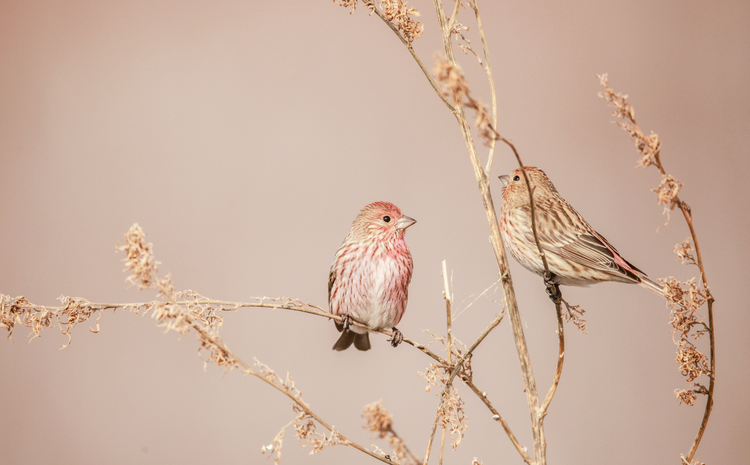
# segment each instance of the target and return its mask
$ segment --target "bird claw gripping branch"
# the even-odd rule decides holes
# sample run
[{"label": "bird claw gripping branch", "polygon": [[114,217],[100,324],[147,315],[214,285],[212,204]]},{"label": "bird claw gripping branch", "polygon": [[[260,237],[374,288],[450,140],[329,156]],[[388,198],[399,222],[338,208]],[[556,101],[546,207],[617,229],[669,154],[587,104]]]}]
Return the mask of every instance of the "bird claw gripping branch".
[{"label": "bird claw gripping branch", "polygon": [[393,332],[391,337],[389,340],[391,344],[394,348],[398,346],[403,340],[403,335],[400,330],[396,329],[398,328],[393,327],[392,330]]},{"label": "bird claw gripping branch", "polygon": [[343,330],[344,331],[349,331],[351,324],[351,317],[348,315],[344,315],[342,324]]},{"label": "bird claw gripping branch", "polygon": [[544,282],[546,287],[546,291],[553,303],[558,304],[562,303],[562,296],[559,287],[559,278],[551,272],[545,272],[543,278],[544,276]]}]

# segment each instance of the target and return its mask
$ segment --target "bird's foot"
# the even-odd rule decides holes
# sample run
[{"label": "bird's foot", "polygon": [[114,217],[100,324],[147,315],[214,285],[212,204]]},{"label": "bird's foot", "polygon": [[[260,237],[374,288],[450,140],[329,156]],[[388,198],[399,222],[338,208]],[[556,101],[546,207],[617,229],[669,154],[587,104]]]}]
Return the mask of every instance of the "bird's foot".
[{"label": "bird's foot", "polygon": [[559,288],[559,284],[560,280],[557,276],[550,272],[545,272],[543,276],[545,285],[546,287],[546,291],[552,302],[558,305],[562,302],[562,296],[561,292]]},{"label": "bird's foot", "polygon": [[390,339],[388,339],[393,347],[397,347],[403,340],[403,335],[400,330],[396,329],[398,328],[393,327],[392,330],[392,335]]},{"label": "bird's foot", "polygon": [[343,327],[343,331],[347,331],[350,329],[351,323],[351,319],[349,315],[347,314],[348,315],[344,315],[342,323]]}]

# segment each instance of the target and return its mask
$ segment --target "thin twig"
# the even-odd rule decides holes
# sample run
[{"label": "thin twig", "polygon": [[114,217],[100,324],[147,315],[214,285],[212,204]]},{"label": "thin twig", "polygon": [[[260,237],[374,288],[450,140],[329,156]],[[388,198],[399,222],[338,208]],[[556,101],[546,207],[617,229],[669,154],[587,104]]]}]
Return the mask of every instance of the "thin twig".
[{"label": "thin twig", "polygon": [[[562,297],[559,291],[559,287],[555,286],[559,298],[554,301],[558,325],[557,333],[558,335],[558,356],[554,378],[547,395],[540,409],[540,425],[556,392],[562,372],[565,348],[564,339],[564,329],[561,306],[562,302]],[[547,260],[539,241],[535,218],[536,212],[532,186],[529,178],[518,152],[512,143],[503,137],[499,137],[501,141],[510,147],[514,154],[524,177],[530,202],[531,220],[532,230],[537,249],[543,264],[546,276],[551,276]]]},{"label": "thin twig", "polygon": [[[437,409],[435,419],[433,423],[430,435],[429,434],[427,449],[425,455],[424,462],[423,460],[423,465],[427,465],[429,461],[431,451],[434,439],[436,432],[439,419],[441,414],[440,409]],[[443,402],[442,396],[440,402]]]},{"label": "thin twig", "polygon": [[448,25],[448,31],[452,30],[454,28],[461,3],[461,0],[456,0],[455,3],[454,10],[449,20]]},{"label": "thin twig", "polygon": [[493,419],[499,422],[501,426],[522,458],[526,463],[531,465],[533,463],[533,459],[528,454],[526,448],[519,443],[509,426],[488,398],[486,393],[477,388],[473,382],[464,375],[461,376],[462,380],[466,386],[470,388],[493,414]]},{"label": "thin twig", "polygon": [[[183,319],[199,334],[201,341],[207,341],[220,352],[221,360],[226,361],[227,366],[235,365],[243,372],[253,376],[263,381],[285,395],[307,415],[323,427],[333,434],[335,429],[319,416],[311,409],[309,404],[302,399],[299,391],[295,392],[294,388],[279,384],[269,377],[253,369],[245,362],[232,352],[226,344],[218,335],[206,330],[188,311],[183,311],[179,318]],[[175,296],[176,294],[173,288],[171,278],[159,279],[156,275],[156,269],[153,267],[153,277],[150,282],[155,283],[147,287],[157,288],[162,296],[166,297],[175,308],[182,308]],[[336,431],[336,435],[340,439],[342,444],[348,445],[382,462],[395,465],[395,462],[367,449],[359,444],[350,440],[340,432]],[[215,362],[219,359],[214,357]]]},{"label": "thin twig", "polygon": [[500,313],[485,329],[468,349],[455,364],[453,369],[445,385],[449,386],[462,367],[464,362],[469,359],[476,348],[496,326],[497,327],[504,317],[504,313]]},{"label": "thin twig", "polygon": [[448,281],[447,266],[446,260],[442,260],[442,269],[444,284],[444,298],[446,302],[446,321],[448,344],[448,350],[447,359],[449,364],[452,364],[452,356],[454,348],[454,341],[452,331],[452,297],[451,295]]},{"label": "thin twig", "polygon": [[[287,310],[314,315],[337,321],[343,322],[344,318],[324,311],[320,306],[302,302],[294,299],[280,298],[258,297],[258,302],[234,302],[203,298],[195,300],[183,301],[177,300],[175,304],[180,305],[188,303],[202,305],[214,305],[219,306],[221,311],[234,312],[241,308],[262,308]],[[143,309],[154,305],[157,301],[132,303],[94,303],[83,300],[80,302],[96,311],[123,308]],[[403,342],[416,348],[443,366],[450,366],[450,363],[433,352],[424,345],[405,337]],[[39,311],[51,311],[56,312],[65,310],[66,306],[43,306],[29,303],[17,305],[17,308]],[[350,318],[350,324],[364,328],[387,335],[392,337],[392,331],[372,328]]]},{"label": "thin twig", "polygon": [[[489,49],[487,43],[479,11],[478,0],[474,0],[473,5],[470,0],[468,1],[474,11],[477,22],[478,29],[483,49],[484,60],[485,64],[483,66],[485,70],[490,88],[491,102],[493,116],[492,127],[497,128],[498,113],[497,112],[497,99],[496,92],[490,59]],[[491,138],[489,146],[489,151],[488,158],[485,170],[486,173],[491,173],[496,143],[496,138]]]},{"label": "thin twig", "polygon": [[441,438],[440,453],[439,458],[438,465],[443,465],[444,450],[446,435],[446,425],[443,425],[442,430]]},{"label": "thin twig", "polygon": [[549,406],[555,393],[561,377],[563,367],[565,348],[563,319],[560,304],[556,304],[556,312],[558,325],[557,331],[559,343],[558,341],[559,350],[555,374],[551,385],[547,395],[541,407],[542,415],[546,415]]},{"label": "thin twig", "polygon": [[364,4],[369,7],[371,6],[370,10],[374,12],[382,21],[386,23],[389,27],[407,48],[414,60],[415,60],[430,84],[439,97],[446,105],[451,112],[455,112],[455,107],[442,92],[432,76],[426,68],[412,46],[401,33],[385,16],[374,4],[373,1],[363,0]]}]

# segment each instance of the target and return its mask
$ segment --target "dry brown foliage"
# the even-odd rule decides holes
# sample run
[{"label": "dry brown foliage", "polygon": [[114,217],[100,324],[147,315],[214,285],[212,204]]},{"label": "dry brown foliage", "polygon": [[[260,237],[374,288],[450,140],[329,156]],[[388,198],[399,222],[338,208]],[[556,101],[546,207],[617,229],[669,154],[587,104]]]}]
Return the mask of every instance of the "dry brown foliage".
[{"label": "dry brown foliage", "polygon": [[[409,44],[421,36],[424,30],[424,25],[412,18],[422,16],[416,8],[401,0],[378,0],[379,6],[379,11],[382,15],[394,28],[400,32]],[[334,0],[335,4],[345,7],[352,7],[351,13],[356,12],[357,0]],[[374,0],[363,0],[363,2],[372,14],[376,12],[376,6]]]},{"label": "dry brown foliage", "polygon": [[644,135],[635,120],[635,111],[633,106],[627,102],[628,96],[616,92],[609,86],[608,75],[605,73],[598,76],[600,83],[606,90],[598,93],[598,96],[606,100],[609,106],[614,108],[613,115],[617,117],[617,124],[628,133],[642,156],[637,165],[644,167],[657,165],[657,160],[660,154],[661,142],[657,134],[652,133],[648,136]]},{"label": "dry brown foliage", "polygon": [[393,457],[401,464],[416,464],[420,463],[417,457],[410,451],[405,442],[396,432],[393,427],[393,415],[388,412],[381,400],[373,403],[366,405],[361,415],[365,420],[364,428],[377,435],[378,439],[385,439],[388,443],[393,451]]},{"label": "dry brown foliage", "polygon": [[[683,283],[671,277],[659,280],[664,286],[664,294],[667,306],[671,311],[670,322],[673,327],[673,340],[677,346],[677,361],[680,372],[695,389],[674,390],[679,402],[690,406],[694,405],[698,394],[707,396],[703,419],[687,457],[681,456],[683,463],[690,464],[700,443],[712,410],[715,379],[714,367],[715,347],[713,323],[713,298],[710,292],[689,205],[677,196],[683,184],[672,176],[667,174],[660,157],[661,141],[655,133],[645,137],[635,119],[635,109],[627,101],[627,96],[613,91],[609,84],[607,74],[599,75],[601,85],[606,89],[598,95],[605,99],[610,107],[614,107],[613,116],[617,116],[617,124],[628,132],[642,156],[637,165],[645,167],[654,166],[661,173],[661,183],[653,191],[657,193],[659,205],[663,205],[668,218],[665,227],[669,221],[669,211],[679,208],[692,235],[676,246],[674,250],[682,264],[696,265],[700,274],[699,282],[694,278]],[[705,334],[709,336],[709,354],[702,353],[690,339],[697,340]],[[709,388],[692,381],[701,376],[709,376]],[[707,307],[708,321],[698,312],[705,303]]]},{"label": "dry brown foliage", "polygon": [[[448,382],[451,374],[456,367],[440,365],[431,362],[425,372],[418,372],[427,382],[425,390],[431,392],[433,386],[439,388],[439,395],[441,399],[436,415],[437,423],[443,428],[449,431],[453,451],[457,448],[469,426],[465,423],[468,418],[464,410],[464,402],[453,384]],[[425,331],[433,337],[432,343],[441,343],[447,352],[453,352],[453,358],[464,361],[457,367],[462,377],[470,381],[473,376],[471,368],[471,354],[463,358],[467,351],[466,346],[454,338],[452,345],[446,336],[438,336],[429,332]],[[463,346],[463,350],[457,349],[456,344]]]},{"label": "dry brown foliage", "polygon": [[468,84],[462,69],[456,62],[443,57],[437,56],[433,72],[435,78],[440,85],[441,90],[452,101],[455,106],[464,106],[473,110],[476,116],[474,123],[482,138],[486,146],[490,146],[498,136],[492,124],[492,120],[486,107],[478,100],[472,97]]}]

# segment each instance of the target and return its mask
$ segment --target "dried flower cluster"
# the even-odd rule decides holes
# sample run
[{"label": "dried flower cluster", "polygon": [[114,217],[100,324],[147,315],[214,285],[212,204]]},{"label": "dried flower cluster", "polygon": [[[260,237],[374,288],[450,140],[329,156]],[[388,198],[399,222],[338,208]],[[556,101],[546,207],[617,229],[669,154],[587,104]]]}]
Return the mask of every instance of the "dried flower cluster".
[{"label": "dried flower cluster", "polygon": [[[430,363],[427,368],[426,372],[417,372],[427,381],[426,392],[432,392],[432,385],[441,389],[440,395],[442,400],[438,407],[437,414],[437,420],[441,426],[449,431],[450,435],[452,448],[456,449],[463,438],[465,431],[469,429],[465,421],[467,417],[463,409],[464,403],[453,384],[447,385],[452,367]],[[447,341],[445,336],[440,336],[424,331],[433,336],[434,340],[430,343],[439,342],[445,346],[446,351],[451,351],[455,356],[455,360],[462,360],[461,351]],[[461,363],[458,375],[471,381],[473,374],[471,368],[471,356]],[[453,338],[453,342],[463,345],[460,341]]]},{"label": "dried flower cluster", "polygon": [[406,40],[411,43],[422,35],[424,28],[423,24],[413,19],[412,16],[421,16],[417,9],[408,5],[408,3],[401,0],[380,0],[380,7],[388,21],[395,25],[397,29],[401,32]]},{"label": "dried flower cluster", "polygon": [[[700,465],[699,461],[691,462],[701,441],[712,410],[715,381],[714,377],[715,337],[713,325],[713,298],[710,291],[692,220],[692,213],[689,205],[677,197],[683,184],[666,173],[660,158],[661,143],[657,135],[644,136],[635,121],[633,106],[627,103],[627,97],[613,91],[609,86],[607,75],[598,76],[605,91],[598,94],[616,109],[613,114],[618,118],[617,124],[628,132],[642,156],[639,166],[655,166],[662,175],[661,183],[654,191],[658,196],[658,203],[664,206],[668,224],[670,211],[679,207],[692,235],[673,249],[682,263],[696,265],[700,272],[700,285],[693,279],[683,283],[671,277],[665,280],[660,280],[664,285],[664,294],[667,306],[671,309],[671,323],[674,329],[672,338],[678,347],[676,357],[680,371],[689,383],[693,384],[693,389],[676,390],[675,394],[679,402],[692,406],[695,402],[698,394],[706,395],[705,412],[695,439],[687,456],[681,456],[684,465]],[[703,354],[689,338],[696,340],[708,333],[709,355]],[[708,388],[698,383],[693,383],[696,378],[707,374],[709,378]],[[697,311],[707,302],[708,322]]]},{"label": "dried flower cluster", "polygon": [[141,227],[136,222],[125,235],[125,244],[118,246],[118,250],[125,252],[127,256],[125,260],[125,271],[130,271],[131,275],[126,279],[131,283],[139,286],[139,289],[145,289],[153,287],[157,273],[158,263],[154,258],[152,250],[153,244],[145,242],[145,235]]},{"label": "dried flower cluster", "polygon": [[651,165],[656,165],[659,157],[661,144],[658,135],[653,133],[648,136],[643,134],[635,120],[635,111],[632,105],[627,102],[628,96],[620,93],[615,93],[608,83],[608,74],[597,75],[605,90],[597,94],[608,102],[608,106],[614,107],[613,116],[617,117],[617,125],[629,133],[642,157],[637,164],[643,167]]},{"label": "dried flower cluster", "polygon": [[381,400],[365,406],[362,416],[365,420],[364,428],[375,434],[381,439],[386,439],[394,453],[395,460],[401,464],[416,464],[420,461],[410,452],[403,439],[397,434],[393,428],[393,416],[386,409]]},{"label": "dried flower cluster", "polygon": [[0,295],[0,326],[8,331],[8,339],[12,341],[12,334],[16,324],[30,328],[36,338],[43,328],[51,326],[54,317],[54,313],[41,306],[34,311],[29,311],[28,308],[33,305],[23,296],[19,296],[14,298],[8,295]]},{"label": "dried flower cluster", "polygon": [[276,453],[275,463],[280,463],[284,431],[288,426],[294,424],[295,434],[302,448],[307,445],[313,446],[310,455],[322,451],[325,447],[334,445],[349,444],[349,440],[343,439],[338,432],[332,429],[328,436],[317,431],[316,419],[311,414],[308,406],[302,398],[301,392],[297,388],[289,373],[283,380],[273,369],[259,361],[254,359],[255,374],[285,394],[294,401],[292,408],[296,416],[291,422],[281,428],[270,444],[262,447],[262,453]]},{"label": "dried flower cluster", "polygon": [[482,68],[486,70],[487,69],[482,59],[479,55],[473,48],[469,39],[464,35],[464,31],[468,31],[469,28],[458,22],[454,22],[449,32],[455,38],[458,48],[466,55],[472,54],[475,57]]},{"label": "dried flower cluster", "polygon": [[24,297],[20,296],[13,298],[7,295],[0,295],[0,326],[8,331],[8,339],[12,341],[12,334],[16,324],[31,329],[32,339],[38,337],[43,329],[55,325],[60,329],[61,333],[68,336],[68,342],[60,348],[65,348],[71,343],[71,330],[97,313],[96,327],[89,330],[95,333],[99,331],[98,319],[101,315],[101,311],[110,307],[98,304],[92,304],[85,299],[66,296],[61,296],[57,299],[62,302],[63,306],[54,308],[33,304]]},{"label": "dried flower cluster", "polygon": [[439,84],[443,93],[452,101],[455,106],[464,106],[473,110],[476,113],[475,124],[486,146],[490,146],[493,140],[495,140],[499,137],[492,125],[490,115],[484,104],[472,97],[469,88],[468,83],[460,66],[452,60],[438,56],[433,71],[436,80]]},{"label": "dried flower cluster", "polygon": [[683,403],[692,407],[697,399],[697,394],[695,390],[691,389],[684,389],[682,390],[675,390],[675,394],[677,399],[679,403]]},{"label": "dried flower cluster", "polygon": [[668,215],[670,210],[674,210],[674,208],[679,207],[683,202],[678,198],[678,194],[683,184],[672,176],[670,175],[663,175],[660,185],[651,191],[656,193],[658,197],[658,201],[659,205],[664,205],[664,212]]},{"label": "dried flower cluster", "polygon": [[691,243],[691,238],[687,237],[682,243],[675,246],[674,251],[678,256],[678,260],[680,260],[682,264],[687,264],[698,265],[693,254],[694,249]]},{"label": "dried flower cluster", "polygon": [[348,444],[348,441],[342,438],[337,430],[331,430],[330,434],[327,436],[318,432],[316,428],[316,423],[312,416],[304,411],[298,404],[292,404],[293,410],[299,414],[294,421],[294,425],[297,437],[302,446],[307,445],[313,446],[310,455],[323,451],[325,447],[337,445]]},{"label": "dried flower cluster", "polygon": [[[295,299],[281,298],[257,298],[258,302],[249,304],[213,301],[193,291],[177,291],[170,276],[159,277],[157,273],[158,264],[153,255],[153,245],[145,241],[145,235],[140,227],[135,223],[125,236],[125,243],[117,248],[126,253],[126,269],[130,274],[126,280],[142,289],[158,289],[159,300],[132,304],[96,304],[80,298],[61,296],[62,307],[47,307],[33,304],[23,297],[0,296],[0,327],[6,328],[9,340],[16,324],[32,329],[30,333],[36,337],[45,328],[57,325],[62,333],[68,336],[68,341],[63,348],[70,344],[71,331],[77,325],[97,314],[97,325],[90,331],[99,332],[98,320],[103,310],[121,308],[138,314],[151,312],[158,326],[184,334],[194,331],[199,339],[199,353],[205,354],[204,363],[212,362],[226,370],[236,369],[263,380],[293,400],[293,407],[296,417],[290,424],[294,424],[297,437],[303,444],[312,446],[312,453],[319,452],[325,447],[339,444],[354,445],[315,415],[304,401],[290,376],[282,379],[269,367],[257,361],[255,370],[231,352],[218,333],[223,324],[221,312],[248,306],[272,308],[281,308],[326,316],[330,316],[320,308]],[[262,447],[262,452],[276,453],[275,464],[280,461],[284,432],[283,428],[270,444]],[[316,424],[320,424],[330,431],[329,436],[316,432]]]},{"label": "dried flower cluster", "polygon": [[293,380],[288,373],[285,379],[282,379],[272,368],[256,359],[254,359],[254,365],[260,377],[261,377],[273,385],[282,387],[284,392],[293,400],[302,401],[301,392],[297,389]]},{"label": "dried flower cluster", "polygon": [[285,426],[277,434],[269,445],[265,445],[261,447],[261,454],[269,453],[269,457],[275,453],[274,464],[279,465],[280,464],[282,452],[283,443],[283,439],[285,434]]},{"label": "dried flower cluster", "polygon": [[678,350],[676,359],[678,362],[681,374],[686,377],[688,382],[692,382],[697,377],[710,374],[710,370],[708,364],[707,356],[698,350],[692,342],[685,340],[678,340]]},{"label": "dried flower cluster", "polygon": [[442,427],[447,429],[450,435],[452,449],[456,450],[464,435],[466,430],[468,430],[468,426],[466,422],[467,417],[463,409],[464,403],[463,399],[459,396],[455,387],[451,386],[446,395],[444,401],[438,408],[438,414]]},{"label": "dried flower cluster", "polygon": [[351,7],[352,9],[349,14],[353,14],[356,10],[356,8],[357,0],[333,0],[335,4],[336,4],[343,7]]},{"label": "dried flower cluster", "polygon": [[598,75],[601,85],[606,89],[597,95],[606,100],[609,106],[615,108],[612,114],[617,117],[617,125],[628,132],[642,156],[638,163],[640,167],[655,166],[662,172],[661,184],[652,190],[658,195],[658,203],[665,206],[664,212],[667,216],[667,221],[663,226],[667,225],[669,221],[669,212],[677,207],[682,207],[689,213],[689,206],[678,198],[678,194],[683,184],[672,176],[664,173],[659,158],[660,154],[661,142],[657,134],[644,135],[640,129],[634,117],[635,111],[632,105],[627,102],[628,96],[617,93],[609,86],[607,74]]},{"label": "dried flower cluster", "polygon": [[[416,39],[421,36],[424,30],[424,25],[412,18],[421,16],[418,10],[402,0],[378,0],[379,4],[380,10],[378,11],[374,0],[363,0],[364,5],[369,9],[370,13],[377,13],[403,35],[403,38],[410,44]],[[335,4],[345,7],[352,7],[351,14],[356,10],[357,0],[334,0]]]},{"label": "dried flower cluster", "polygon": [[150,311],[158,326],[184,334],[195,331],[200,343],[199,352],[209,354],[204,360],[205,363],[212,362],[228,370],[240,367],[239,360],[231,353],[218,334],[223,322],[218,313],[226,309],[204,304],[205,298],[192,291],[177,292],[170,275],[159,278],[157,271],[158,262],[154,259],[152,243],[145,243],[145,235],[138,224],[134,224],[125,235],[125,244],[117,248],[126,253],[126,270],[132,274],[126,279],[141,289],[156,288],[162,300],[148,303],[142,311],[146,312]]},{"label": "dried flower cluster", "polygon": [[[702,353],[690,339],[692,337],[695,341],[708,331],[708,327],[698,311],[707,299],[706,294],[693,279],[683,283],[671,277],[662,281],[666,286],[666,293],[667,305],[671,310],[671,323],[673,327],[673,338],[678,348],[676,358],[680,372],[686,379],[687,383],[692,383],[697,377],[712,374],[706,354]],[[679,401],[690,405],[694,404],[696,393],[703,394],[707,393],[704,387],[696,384],[698,388],[690,391],[680,390],[675,391]],[[688,261],[692,258],[685,258],[690,254],[684,249],[679,250],[683,254],[680,259]]]}]

